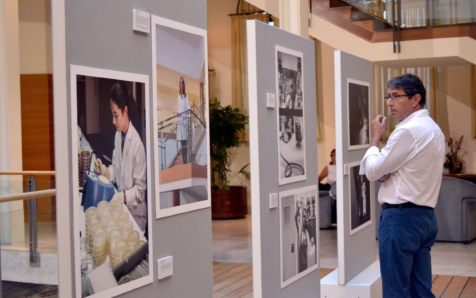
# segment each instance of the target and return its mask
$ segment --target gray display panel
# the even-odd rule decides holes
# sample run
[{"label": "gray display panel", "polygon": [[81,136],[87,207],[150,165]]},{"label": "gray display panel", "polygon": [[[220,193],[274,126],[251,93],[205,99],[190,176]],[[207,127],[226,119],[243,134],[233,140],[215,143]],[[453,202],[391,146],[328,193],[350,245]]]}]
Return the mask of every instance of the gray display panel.
[{"label": "gray display panel", "polygon": [[[254,297],[320,297],[320,271],[316,270],[281,288],[280,231],[279,208],[270,209],[269,202],[269,195],[299,188],[316,185],[318,180],[317,163],[317,140],[315,56],[314,43],[308,39],[303,38],[261,22],[253,20],[247,21],[248,55],[248,73],[250,124],[250,145],[252,208],[253,271]],[[273,108],[267,108],[267,93],[275,94],[277,89],[276,82],[276,46],[282,47],[302,53],[305,62],[302,66],[305,110],[304,121],[304,134],[307,139],[305,151],[306,162],[306,179],[280,186],[278,174],[278,141],[277,112],[278,104]],[[283,218],[283,224],[291,224],[290,220],[294,220],[294,214],[289,210],[283,210],[283,217],[289,217],[292,213],[292,218]]]},{"label": "gray display panel", "polygon": [[[65,0],[65,32],[67,76],[69,81],[69,68],[70,64],[127,72],[147,75],[152,79],[151,35],[132,31],[133,9],[139,9],[158,16],[181,22],[204,29],[207,29],[207,2],[190,0],[171,0],[163,1],[141,0],[133,2],[123,1],[83,1]],[[211,217],[209,208],[153,221],[149,233],[153,233],[153,257],[150,266],[153,266],[153,283],[124,294],[120,297],[154,297],[158,295],[164,297],[212,297]],[[157,281],[157,267],[156,260],[170,255],[174,257],[174,273],[172,277]],[[57,161],[57,166],[71,165],[74,160]],[[149,84],[149,100],[152,101],[152,84]],[[68,123],[55,123],[55,125],[72,125],[70,120]],[[153,170],[151,179],[154,180],[156,174]],[[153,184],[150,190],[155,194],[155,188]],[[70,87],[68,82],[67,94],[70,94]],[[150,202],[155,211],[155,201]],[[147,152],[153,152],[153,148],[148,148]],[[63,141],[71,144],[71,139]],[[74,196],[70,187],[70,197]],[[155,111],[151,111],[150,118]],[[150,134],[150,138],[156,137]]]},{"label": "gray display panel", "polygon": [[[360,163],[367,150],[368,145],[364,143],[370,138],[365,136],[372,119],[367,119],[368,115],[373,115],[373,66],[371,62],[340,51],[335,51],[335,71],[336,153],[337,175],[337,201],[338,241],[338,252],[339,284],[343,285],[347,283],[369,266],[376,261],[377,253],[377,243],[375,239],[375,224],[379,221],[375,219],[375,194],[373,182],[368,183],[363,179],[355,176],[355,169]],[[349,127],[352,121],[357,125],[361,126],[354,130],[354,134],[363,134],[362,142],[355,144],[348,141],[354,139],[349,135],[352,131]],[[364,86],[359,89],[368,87],[369,92],[360,92],[354,95],[355,85]],[[351,112],[349,108],[357,110],[360,121],[352,120],[357,112]],[[366,186],[370,185],[369,190],[362,186],[362,180]],[[361,191],[365,189],[364,194],[356,194],[357,190]],[[348,102],[362,99],[362,103]],[[363,98],[362,94],[368,94],[368,98]],[[357,180],[359,187],[355,186]]]}]

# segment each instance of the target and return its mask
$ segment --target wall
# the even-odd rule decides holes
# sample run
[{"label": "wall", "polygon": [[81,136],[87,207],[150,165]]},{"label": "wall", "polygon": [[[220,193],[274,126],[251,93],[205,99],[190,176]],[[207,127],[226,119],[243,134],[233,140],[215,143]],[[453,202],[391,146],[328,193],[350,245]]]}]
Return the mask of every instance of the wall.
[{"label": "wall", "polygon": [[52,55],[51,32],[51,5],[50,0],[19,0],[19,15],[20,45],[20,74],[52,74]]},{"label": "wall", "polygon": [[[450,133],[455,133],[459,135],[464,135],[464,142],[462,148],[462,157],[466,163],[463,172],[468,173],[476,173],[476,141],[472,136],[471,119],[472,115],[471,102],[471,66],[466,65],[460,66],[450,66],[441,68],[440,78],[447,80],[440,83],[440,89],[443,89],[445,94],[448,114],[449,129]],[[451,136],[446,136],[447,140]]]},{"label": "wall", "polygon": [[[330,154],[333,149],[335,149],[336,142],[335,137],[335,118],[334,73],[334,48],[318,40],[317,73],[317,93],[319,108],[318,120],[320,125],[321,138],[318,142],[318,172],[320,173],[324,167],[328,165],[330,161]],[[323,184],[326,180],[322,180]]]},{"label": "wall", "polygon": [[[71,237],[72,209],[73,194],[71,166],[73,162],[70,130],[77,124],[71,123],[71,109],[68,105],[70,99],[70,65],[79,65],[148,75],[150,83],[152,79],[152,54],[151,35],[132,31],[133,9],[139,9],[155,15],[203,29],[207,29],[207,2],[192,0],[164,0],[159,2],[152,0],[142,0],[133,2],[108,0],[96,1],[57,0],[53,2],[53,39],[55,52],[54,61],[54,87],[55,145],[58,197],[69,198],[58,202],[58,239],[73,239],[73,241],[62,241],[58,244],[59,260],[59,297],[70,297],[73,290],[74,267],[72,262],[71,247],[77,244],[77,238]],[[158,295],[162,297],[212,297],[211,212],[208,208],[156,220],[152,211],[152,226],[148,233],[153,236],[153,257],[150,264],[153,268],[153,283],[120,296],[123,297],[149,297]],[[156,259],[173,256],[174,276],[158,281]],[[151,83],[148,91],[150,104],[154,98]],[[155,200],[151,200],[151,209],[155,211]],[[155,187],[152,183],[151,193],[157,195]],[[153,182],[157,171],[149,177]],[[149,118],[157,111],[150,111]],[[148,137],[155,138],[151,131]]]}]

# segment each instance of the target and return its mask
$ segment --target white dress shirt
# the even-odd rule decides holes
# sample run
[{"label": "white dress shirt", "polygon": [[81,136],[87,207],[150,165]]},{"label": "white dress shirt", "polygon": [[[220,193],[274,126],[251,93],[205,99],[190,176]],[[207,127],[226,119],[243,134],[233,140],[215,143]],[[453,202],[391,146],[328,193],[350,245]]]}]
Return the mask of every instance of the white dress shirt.
[{"label": "white dress shirt", "polygon": [[387,174],[392,174],[381,186],[378,196],[379,203],[399,204],[410,202],[423,206],[436,207],[442,176],[445,151],[445,138],[440,128],[430,117],[426,109],[422,109],[413,113],[397,125],[395,129],[388,139],[387,144],[380,152],[378,147],[373,146],[369,148],[360,164],[360,175],[365,174],[370,181],[375,181]]}]

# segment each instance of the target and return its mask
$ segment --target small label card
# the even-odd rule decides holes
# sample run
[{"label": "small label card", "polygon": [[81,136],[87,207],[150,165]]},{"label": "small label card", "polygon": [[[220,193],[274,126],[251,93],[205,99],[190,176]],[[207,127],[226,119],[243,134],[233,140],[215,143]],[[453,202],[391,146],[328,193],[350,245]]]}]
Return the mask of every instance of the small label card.
[{"label": "small label card", "polygon": [[158,278],[159,280],[170,276],[173,275],[173,256],[169,256],[157,260],[158,266]]},{"label": "small label card", "polygon": [[270,108],[274,109],[276,104],[276,101],[275,94],[271,93],[267,93],[267,107]]},{"label": "small label card", "polygon": [[133,30],[142,32],[146,33],[150,33],[150,13],[134,9],[133,12]]},{"label": "small label card", "polygon": [[276,193],[274,193],[269,195],[269,207],[270,209],[277,208],[278,206],[278,194]]}]

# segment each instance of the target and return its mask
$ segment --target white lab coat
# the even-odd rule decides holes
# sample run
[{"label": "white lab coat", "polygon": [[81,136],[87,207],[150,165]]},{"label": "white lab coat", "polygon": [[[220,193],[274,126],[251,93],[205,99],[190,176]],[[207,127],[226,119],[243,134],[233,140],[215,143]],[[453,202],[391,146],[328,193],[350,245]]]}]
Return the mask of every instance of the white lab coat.
[{"label": "white lab coat", "polygon": [[[177,140],[181,141],[182,140],[187,140],[188,134],[187,119],[187,115],[186,113],[178,117],[178,119],[182,121],[180,121],[177,126]],[[183,96],[183,98],[179,93],[178,98],[178,114],[179,114],[186,111],[191,108],[190,107],[189,102],[188,95]]]},{"label": "white lab coat", "polygon": [[142,231],[144,231],[147,223],[147,206],[145,192],[147,187],[146,180],[146,159],[144,146],[138,133],[130,121],[128,130],[126,134],[123,148],[124,152],[122,152],[122,140],[121,133],[117,132],[115,136],[115,147],[113,153],[112,164],[109,168],[111,181],[115,182],[117,186],[117,190],[121,191],[125,190],[126,202],[127,207]]}]

